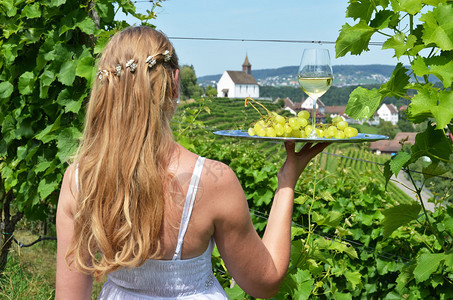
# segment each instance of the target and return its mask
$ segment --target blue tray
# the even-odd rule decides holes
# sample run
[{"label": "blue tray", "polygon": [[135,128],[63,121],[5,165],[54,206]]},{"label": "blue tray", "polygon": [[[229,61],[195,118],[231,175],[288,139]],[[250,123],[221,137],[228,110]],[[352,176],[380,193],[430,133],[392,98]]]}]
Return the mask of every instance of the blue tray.
[{"label": "blue tray", "polygon": [[386,140],[390,138],[388,136],[375,134],[358,133],[358,135],[354,137],[341,139],[329,138],[305,138],[283,137],[272,137],[250,136],[247,131],[243,130],[221,130],[219,131],[214,131],[213,133],[220,136],[244,138],[254,139],[268,141],[278,141],[311,142],[319,142],[342,143],[352,143],[369,142],[381,140]]}]

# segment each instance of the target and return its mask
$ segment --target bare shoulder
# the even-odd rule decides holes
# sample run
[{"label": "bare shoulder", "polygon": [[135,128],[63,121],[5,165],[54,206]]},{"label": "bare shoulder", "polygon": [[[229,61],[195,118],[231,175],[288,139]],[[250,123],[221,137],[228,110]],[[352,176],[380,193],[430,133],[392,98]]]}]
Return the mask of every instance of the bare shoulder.
[{"label": "bare shoulder", "polygon": [[78,191],[76,180],[77,182],[77,165],[73,163],[69,165],[65,172],[62,183],[59,197],[58,202],[58,208],[66,214],[74,215],[76,208],[77,189]]},{"label": "bare shoulder", "polygon": [[208,159],[206,159],[204,166],[204,170],[203,172],[205,176],[204,180],[206,184],[216,189],[220,189],[224,187],[231,187],[231,184],[239,184],[240,185],[235,173],[229,166],[219,161]]}]

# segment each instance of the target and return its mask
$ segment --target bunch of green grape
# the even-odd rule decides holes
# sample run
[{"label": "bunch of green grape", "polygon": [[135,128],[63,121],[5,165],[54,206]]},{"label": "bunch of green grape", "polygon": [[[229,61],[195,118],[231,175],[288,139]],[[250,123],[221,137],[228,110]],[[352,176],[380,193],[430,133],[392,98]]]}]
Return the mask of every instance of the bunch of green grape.
[{"label": "bunch of green grape", "polygon": [[310,115],[308,111],[300,111],[296,116],[287,118],[274,112],[270,112],[261,104],[250,98],[245,98],[247,106],[247,99],[250,99],[265,108],[268,113],[266,116],[261,115],[261,119],[254,123],[253,126],[248,129],[248,134],[252,136],[256,135],[266,137],[284,137],[305,138],[309,137],[314,129],[318,137],[328,138],[343,139],[357,136],[358,132],[357,128],[349,127],[348,124],[340,116],[334,117],[331,124],[317,124],[315,129],[309,122]]}]

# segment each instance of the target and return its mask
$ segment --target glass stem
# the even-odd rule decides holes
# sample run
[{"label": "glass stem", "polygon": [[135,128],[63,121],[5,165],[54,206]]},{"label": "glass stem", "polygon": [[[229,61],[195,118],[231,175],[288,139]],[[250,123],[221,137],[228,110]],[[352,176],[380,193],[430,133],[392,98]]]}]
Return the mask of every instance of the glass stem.
[{"label": "glass stem", "polygon": [[312,119],[312,124],[313,130],[310,135],[311,137],[315,137],[317,136],[316,131],[316,108],[317,98],[313,98],[313,102]]}]

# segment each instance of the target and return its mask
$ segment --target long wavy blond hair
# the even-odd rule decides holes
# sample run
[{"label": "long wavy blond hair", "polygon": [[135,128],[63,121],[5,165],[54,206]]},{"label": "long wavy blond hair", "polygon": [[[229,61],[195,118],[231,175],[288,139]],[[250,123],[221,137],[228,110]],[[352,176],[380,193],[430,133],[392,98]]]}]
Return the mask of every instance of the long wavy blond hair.
[{"label": "long wavy blond hair", "polygon": [[[170,122],[176,108],[175,94],[178,88],[174,75],[178,65],[178,60],[172,45],[164,34],[149,27],[130,27],[113,36],[107,45],[99,61],[98,67],[100,71],[93,87],[87,110],[83,137],[75,160],[78,170],[77,212],[75,216],[74,235],[66,259],[68,264],[73,264],[80,271],[93,274],[97,280],[101,279],[104,275],[119,268],[141,266],[148,258],[159,258],[160,246],[159,238],[164,212],[164,202],[168,194],[171,175],[168,170],[173,144]],[[129,65],[132,58],[136,66],[135,70]],[[146,59],[152,55],[156,65]]]}]

